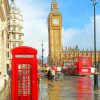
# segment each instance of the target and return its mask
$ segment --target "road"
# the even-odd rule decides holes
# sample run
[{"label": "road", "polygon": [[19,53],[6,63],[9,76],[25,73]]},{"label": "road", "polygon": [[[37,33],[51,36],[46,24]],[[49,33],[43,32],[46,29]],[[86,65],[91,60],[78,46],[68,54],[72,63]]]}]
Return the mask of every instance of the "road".
[{"label": "road", "polygon": [[40,85],[40,87],[39,100],[100,100],[100,90],[96,90],[96,92],[93,87],[93,75],[89,75],[91,76],[69,76],[67,77],[67,81],[62,80],[53,82],[54,81],[48,82],[48,80],[41,80]]},{"label": "road", "polygon": [[[39,89],[39,100],[100,100],[100,89],[98,90],[94,90],[93,85],[94,85],[93,82],[94,84],[93,79],[93,75],[88,75],[90,76],[67,76],[67,80],[65,82],[62,78],[62,80],[53,81],[49,81],[49,83],[47,79],[42,79],[40,80]],[[11,100],[10,97],[10,84],[7,84],[3,90],[4,91],[0,92],[0,100]]]}]

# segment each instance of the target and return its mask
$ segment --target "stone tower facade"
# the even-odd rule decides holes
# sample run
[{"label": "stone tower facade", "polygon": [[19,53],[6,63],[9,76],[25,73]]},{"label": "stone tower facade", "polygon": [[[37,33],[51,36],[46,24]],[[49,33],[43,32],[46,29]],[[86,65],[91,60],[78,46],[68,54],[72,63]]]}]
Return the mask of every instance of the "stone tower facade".
[{"label": "stone tower facade", "polygon": [[49,53],[48,58],[49,64],[60,64],[61,63],[62,55],[62,17],[58,9],[58,5],[56,1],[57,0],[53,0],[51,6],[51,10],[48,17],[48,34],[49,48]]},{"label": "stone tower facade", "polygon": [[6,48],[7,48],[6,55],[7,60],[6,65],[7,68],[11,67],[11,60],[12,56],[11,53],[11,49],[19,46],[23,45],[23,35],[24,37],[23,30],[23,21],[21,12],[16,6],[14,2],[14,0],[12,0],[10,7],[9,20],[8,31],[9,31],[7,35],[7,39]]}]

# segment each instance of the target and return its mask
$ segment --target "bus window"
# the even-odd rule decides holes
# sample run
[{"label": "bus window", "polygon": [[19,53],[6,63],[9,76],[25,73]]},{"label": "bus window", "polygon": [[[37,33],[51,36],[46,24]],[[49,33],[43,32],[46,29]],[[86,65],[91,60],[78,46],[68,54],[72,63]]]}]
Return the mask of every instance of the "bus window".
[{"label": "bus window", "polygon": [[85,60],[88,60],[88,58],[84,57],[79,59],[83,61]]},{"label": "bus window", "polygon": [[88,67],[86,62],[83,62],[83,67]]}]

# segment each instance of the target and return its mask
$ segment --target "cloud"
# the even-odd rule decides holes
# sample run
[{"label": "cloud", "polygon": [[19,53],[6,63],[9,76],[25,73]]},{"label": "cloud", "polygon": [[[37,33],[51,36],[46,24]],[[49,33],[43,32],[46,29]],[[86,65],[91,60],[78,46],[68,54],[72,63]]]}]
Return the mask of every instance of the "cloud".
[{"label": "cloud", "polygon": [[[63,41],[64,47],[67,46],[67,47],[71,46],[76,47],[74,46],[78,45],[80,49],[84,49],[82,48],[88,49],[92,49],[93,51],[94,45],[94,37],[93,26],[94,28],[93,24],[94,26],[93,21],[93,16],[90,20],[90,23],[89,24],[85,24],[83,28],[82,29],[78,29],[74,28],[63,29]],[[99,45],[100,43],[100,38],[99,40],[100,34],[100,15],[96,15],[96,38],[97,42],[96,40],[97,45],[97,49],[99,49],[100,51],[100,47]]]},{"label": "cloud", "polygon": [[46,56],[47,58],[48,52],[48,33],[47,22],[48,12],[50,11],[45,10],[45,6],[42,5],[44,4],[37,3],[41,0],[36,1],[38,0],[34,1],[30,0],[17,0],[16,3],[17,7],[19,7],[22,12],[23,19],[24,31],[24,45],[31,46],[37,49],[38,51],[38,56],[41,56],[42,52],[42,48],[41,43],[42,45],[42,41],[43,39],[44,47],[43,45],[44,51],[44,56]]},{"label": "cloud", "polygon": [[70,43],[74,42],[72,41],[76,36],[76,34],[77,36],[80,32],[81,31],[73,28],[69,28],[64,30],[64,27],[63,30],[63,35],[62,33],[63,42],[64,46],[68,46],[72,44]]}]

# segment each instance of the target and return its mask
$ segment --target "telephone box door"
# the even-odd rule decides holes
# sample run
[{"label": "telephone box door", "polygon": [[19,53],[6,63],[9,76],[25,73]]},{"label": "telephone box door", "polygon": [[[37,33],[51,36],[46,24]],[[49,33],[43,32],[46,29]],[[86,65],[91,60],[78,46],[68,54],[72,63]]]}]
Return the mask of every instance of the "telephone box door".
[{"label": "telephone box door", "polygon": [[32,78],[31,80],[32,76],[32,65],[30,64],[18,64],[18,75],[17,73],[18,77],[17,75],[18,79],[18,100],[31,100],[32,92],[32,86],[31,82]]}]

